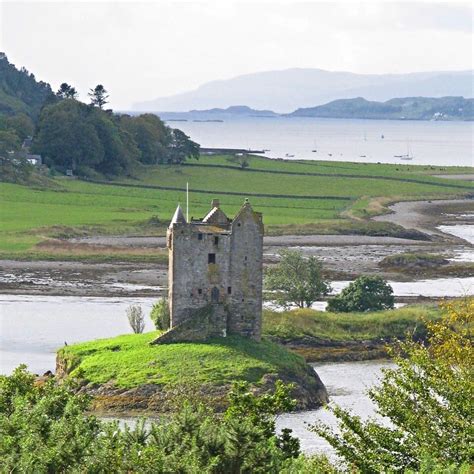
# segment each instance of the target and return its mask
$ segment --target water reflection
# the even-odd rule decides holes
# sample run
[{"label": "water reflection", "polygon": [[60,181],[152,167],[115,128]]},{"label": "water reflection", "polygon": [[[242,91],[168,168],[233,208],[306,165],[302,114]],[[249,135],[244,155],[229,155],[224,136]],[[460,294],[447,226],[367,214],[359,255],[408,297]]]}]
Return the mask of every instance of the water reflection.
[{"label": "water reflection", "polygon": [[[131,332],[125,311],[130,304],[140,304],[147,315],[156,298],[112,298],[9,295],[0,295],[0,373],[8,374],[21,363],[27,364],[31,372],[41,374],[48,370],[55,370],[55,351],[67,344],[94,339],[110,337]],[[147,317],[146,331],[153,330],[153,325]]]}]

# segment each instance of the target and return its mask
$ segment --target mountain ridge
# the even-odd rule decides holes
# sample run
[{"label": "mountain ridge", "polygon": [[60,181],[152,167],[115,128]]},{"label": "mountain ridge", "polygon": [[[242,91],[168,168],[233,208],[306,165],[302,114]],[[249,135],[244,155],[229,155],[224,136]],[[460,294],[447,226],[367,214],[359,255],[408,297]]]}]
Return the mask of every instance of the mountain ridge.
[{"label": "mountain ridge", "polygon": [[401,74],[359,74],[350,72],[330,71],[306,68],[293,68],[277,71],[267,71],[242,75],[230,79],[216,80],[206,83],[191,91],[134,104],[132,111],[169,111],[182,112],[192,110],[219,108],[226,108],[235,104],[245,104],[253,109],[262,110],[272,110],[278,113],[288,113],[303,107],[321,105],[334,100],[347,98],[364,97],[368,100],[385,101],[395,97],[426,96],[431,97],[454,96],[472,97],[473,93],[472,89],[473,71],[436,71]]}]

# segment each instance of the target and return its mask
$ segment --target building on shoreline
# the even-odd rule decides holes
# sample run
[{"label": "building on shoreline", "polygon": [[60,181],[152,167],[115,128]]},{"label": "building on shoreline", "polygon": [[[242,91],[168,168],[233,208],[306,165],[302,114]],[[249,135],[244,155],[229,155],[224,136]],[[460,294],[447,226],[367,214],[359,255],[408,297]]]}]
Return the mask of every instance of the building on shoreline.
[{"label": "building on shoreline", "polygon": [[261,213],[255,212],[247,199],[233,219],[229,219],[220,207],[219,200],[212,200],[211,211],[202,219],[191,219],[188,223],[179,205],[172,219],[167,232],[167,246],[169,250],[169,302],[171,322],[170,330],[155,340],[154,343],[201,340],[211,337],[224,337],[229,334],[236,334],[256,340],[261,340],[263,238],[264,230]]}]

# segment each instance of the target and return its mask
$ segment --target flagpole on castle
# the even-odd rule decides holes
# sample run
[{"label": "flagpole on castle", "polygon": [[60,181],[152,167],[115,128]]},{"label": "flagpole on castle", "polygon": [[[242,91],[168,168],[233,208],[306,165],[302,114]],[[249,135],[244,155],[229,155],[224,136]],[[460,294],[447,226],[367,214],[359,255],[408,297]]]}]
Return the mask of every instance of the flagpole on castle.
[{"label": "flagpole on castle", "polygon": [[186,186],[186,221],[189,222],[189,184],[187,181]]}]

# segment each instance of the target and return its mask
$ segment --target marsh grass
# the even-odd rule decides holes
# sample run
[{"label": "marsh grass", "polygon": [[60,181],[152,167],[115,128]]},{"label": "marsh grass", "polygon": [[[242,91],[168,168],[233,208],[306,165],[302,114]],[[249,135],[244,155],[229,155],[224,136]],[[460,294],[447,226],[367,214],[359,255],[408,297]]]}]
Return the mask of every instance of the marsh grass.
[{"label": "marsh grass", "polygon": [[423,337],[426,333],[426,322],[439,318],[440,314],[436,305],[414,305],[391,310],[363,313],[335,313],[318,311],[310,309],[302,309],[280,312],[264,310],[263,329],[265,335],[275,337],[281,340],[295,340],[299,338],[310,337],[322,341],[379,341],[399,339],[403,339],[409,334],[416,337]]}]

